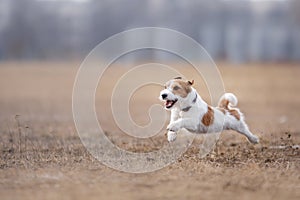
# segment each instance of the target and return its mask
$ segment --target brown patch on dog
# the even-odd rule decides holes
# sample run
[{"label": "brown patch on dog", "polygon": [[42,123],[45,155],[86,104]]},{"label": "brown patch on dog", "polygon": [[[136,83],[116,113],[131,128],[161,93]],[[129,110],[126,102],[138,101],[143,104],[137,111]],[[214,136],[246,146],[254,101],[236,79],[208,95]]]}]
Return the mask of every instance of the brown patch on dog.
[{"label": "brown patch on dog", "polygon": [[221,99],[223,100],[219,103],[218,107],[221,108],[226,109],[224,110],[229,110],[228,106],[229,104],[229,100],[225,99]]},{"label": "brown patch on dog", "polygon": [[237,120],[240,120],[240,114],[237,110],[233,109],[229,109],[229,100],[225,99],[223,99],[219,104],[217,109],[218,109],[224,113],[225,115],[226,111],[227,110],[230,114],[230,115],[234,116]]},{"label": "brown patch on dog", "polygon": [[[192,89],[191,90],[191,85],[187,82],[179,79],[175,79],[173,82],[172,87],[171,85],[174,94],[177,95],[178,95],[184,98],[190,93]],[[176,86],[180,88],[176,90],[175,91]]]},{"label": "brown patch on dog", "polygon": [[234,109],[230,110],[229,111],[230,115],[234,116],[237,120],[240,120],[240,115],[238,111]]},{"label": "brown patch on dog", "polygon": [[207,126],[211,125],[213,123],[214,119],[214,111],[209,105],[208,108],[207,112],[203,115],[202,120],[201,120],[204,125]]}]

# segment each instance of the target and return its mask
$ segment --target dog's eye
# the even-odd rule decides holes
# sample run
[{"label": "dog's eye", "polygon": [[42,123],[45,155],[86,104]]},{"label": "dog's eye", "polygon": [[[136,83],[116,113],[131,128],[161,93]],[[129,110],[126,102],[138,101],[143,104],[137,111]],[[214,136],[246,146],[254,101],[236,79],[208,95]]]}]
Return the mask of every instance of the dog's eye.
[{"label": "dog's eye", "polygon": [[176,86],[172,89],[177,90],[181,88],[178,86]]},{"label": "dog's eye", "polygon": [[167,87],[168,86],[164,85],[164,88],[167,89]]}]

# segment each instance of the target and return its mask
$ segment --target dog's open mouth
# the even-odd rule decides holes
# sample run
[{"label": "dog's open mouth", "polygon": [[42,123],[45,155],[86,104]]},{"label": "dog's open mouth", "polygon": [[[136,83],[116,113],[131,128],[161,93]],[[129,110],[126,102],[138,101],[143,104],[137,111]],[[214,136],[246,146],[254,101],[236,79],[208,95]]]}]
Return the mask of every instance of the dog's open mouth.
[{"label": "dog's open mouth", "polygon": [[166,100],[165,103],[165,107],[169,109],[170,108],[177,102],[177,98],[176,100]]}]

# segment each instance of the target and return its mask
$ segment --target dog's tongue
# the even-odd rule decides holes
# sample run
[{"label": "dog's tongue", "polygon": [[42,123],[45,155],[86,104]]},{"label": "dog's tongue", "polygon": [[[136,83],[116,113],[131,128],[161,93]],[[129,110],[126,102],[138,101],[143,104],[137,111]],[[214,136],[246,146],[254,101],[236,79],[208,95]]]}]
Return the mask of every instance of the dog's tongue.
[{"label": "dog's tongue", "polygon": [[171,106],[172,105],[172,101],[167,100],[166,102],[166,106]]}]

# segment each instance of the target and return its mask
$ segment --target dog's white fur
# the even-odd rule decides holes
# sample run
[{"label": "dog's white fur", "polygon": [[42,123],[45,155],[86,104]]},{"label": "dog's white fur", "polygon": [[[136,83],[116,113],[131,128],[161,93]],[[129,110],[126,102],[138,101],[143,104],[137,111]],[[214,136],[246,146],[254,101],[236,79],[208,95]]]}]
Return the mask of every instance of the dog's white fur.
[{"label": "dog's white fur", "polygon": [[[218,107],[210,107],[200,96],[192,86],[193,82],[185,81],[180,78],[176,78],[167,82],[165,89],[160,92],[160,100],[167,102],[168,101],[176,101],[174,105],[170,109],[166,108],[167,110],[171,110],[171,117],[169,125],[167,126],[168,134],[167,132],[168,141],[171,142],[175,140],[178,132],[182,127],[192,132],[199,133],[211,133],[220,132],[224,130],[234,130],[247,137],[247,138],[251,143],[255,144],[259,143],[259,138],[255,135],[251,133],[244,119],[243,115],[238,108],[233,108],[238,102],[236,96],[231,93],[225,93],[220,99]],[[203,117],[209,117],[206,113],[213,114],[210,119],[211,124],[208,125],[203,123]],[[227,107],[221,104],[227,101]],[[173,89],[176,85],[176,90]],[[185,92],[179,90],[186,90]],[[182,95],[183,92],[186,95]]]}]

